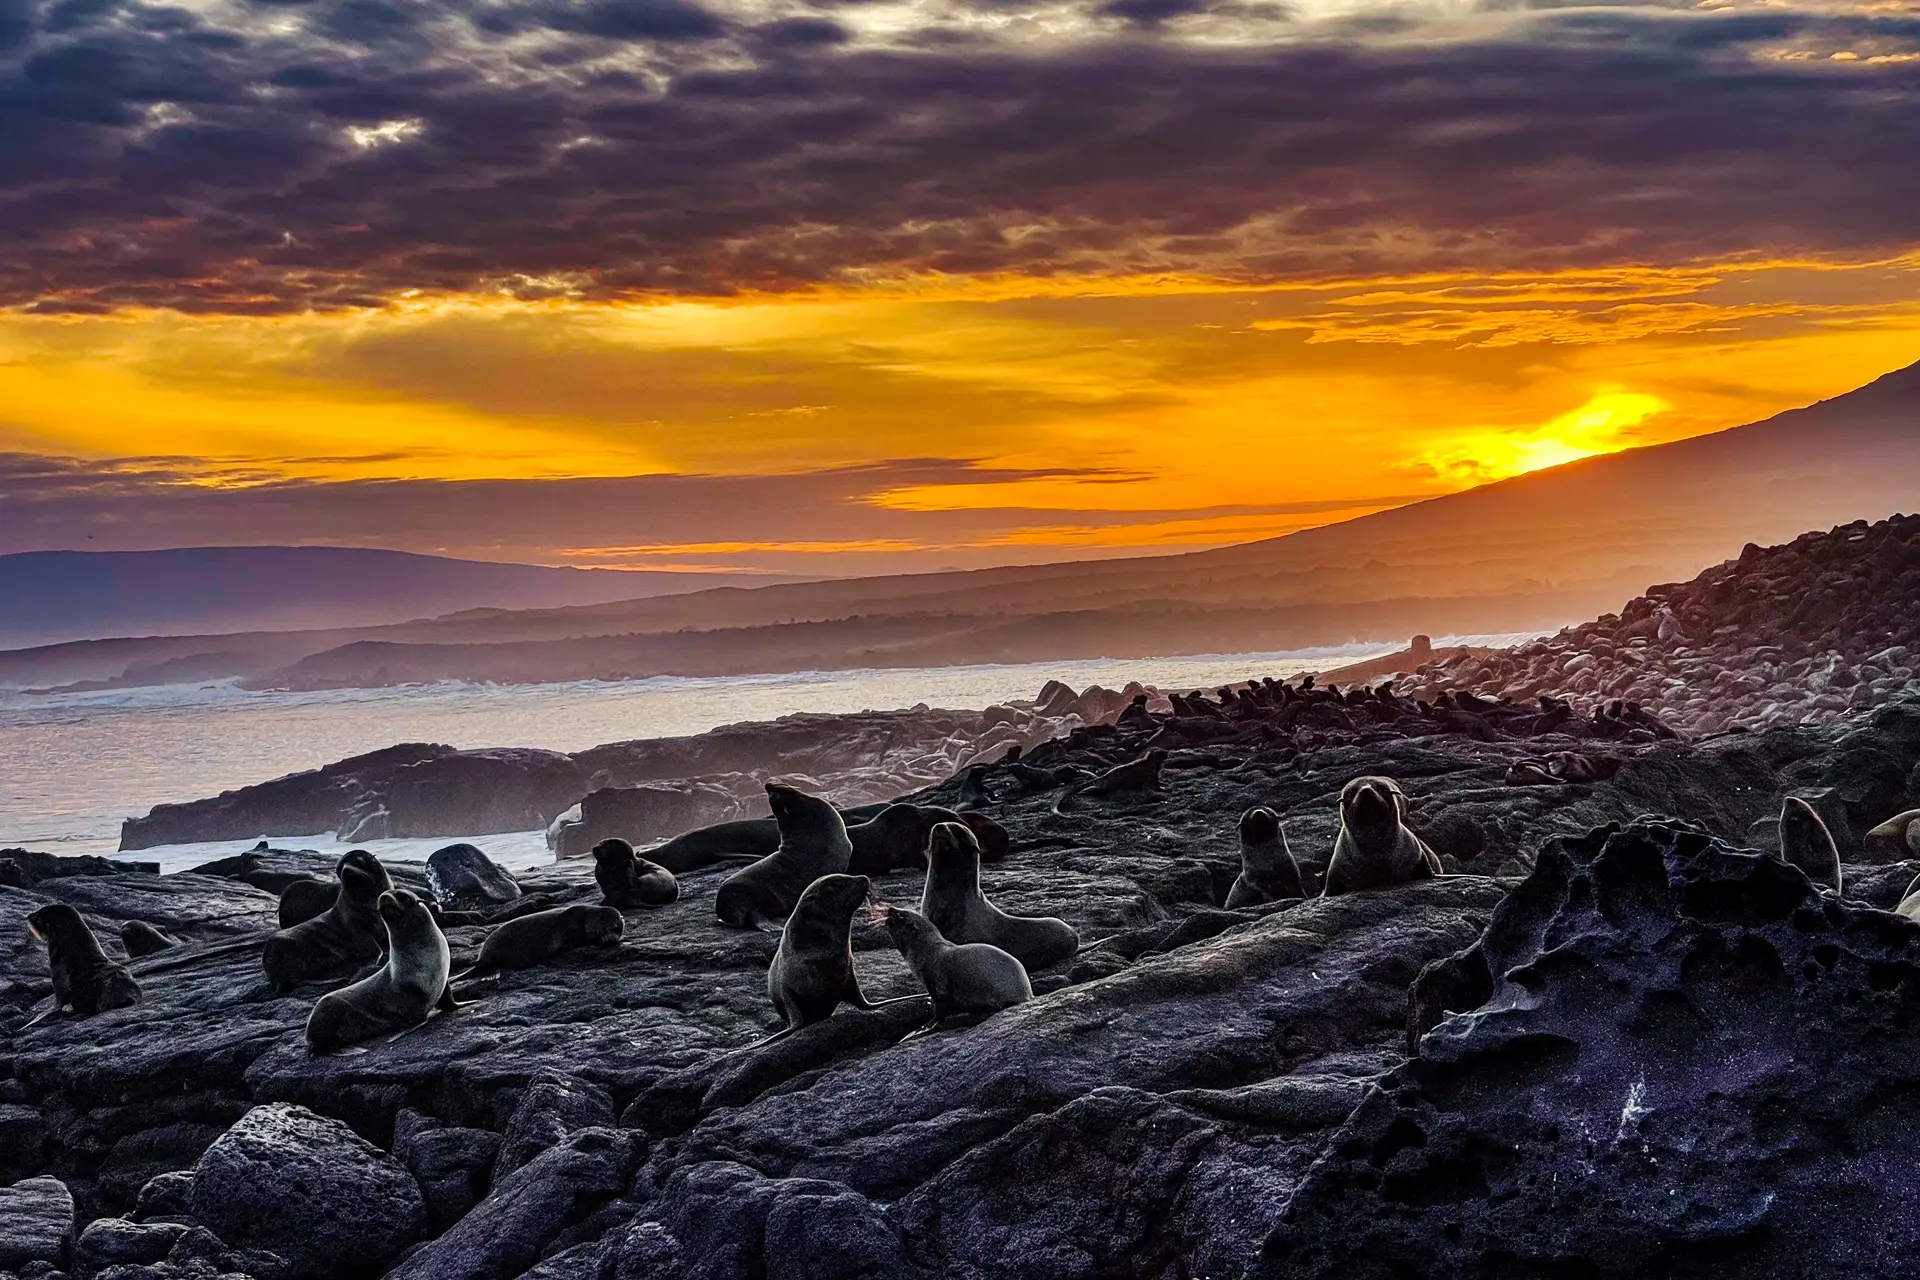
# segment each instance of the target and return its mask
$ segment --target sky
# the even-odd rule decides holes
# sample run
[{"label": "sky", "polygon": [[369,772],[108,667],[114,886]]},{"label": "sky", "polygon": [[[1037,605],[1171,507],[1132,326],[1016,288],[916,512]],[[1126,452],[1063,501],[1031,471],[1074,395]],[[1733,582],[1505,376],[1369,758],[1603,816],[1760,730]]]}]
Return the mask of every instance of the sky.
[{"label": "sky", "polygon": [[758,574],[863,574],[1185,550],[1284,534],[1585,456],[1722,429],[1847,390],[1920,358],[1920,5],[1822,0],[1586,5],[1344,0],[353,0],[0,0],[0,551],[287,543],[376,546],[537,563]]}]

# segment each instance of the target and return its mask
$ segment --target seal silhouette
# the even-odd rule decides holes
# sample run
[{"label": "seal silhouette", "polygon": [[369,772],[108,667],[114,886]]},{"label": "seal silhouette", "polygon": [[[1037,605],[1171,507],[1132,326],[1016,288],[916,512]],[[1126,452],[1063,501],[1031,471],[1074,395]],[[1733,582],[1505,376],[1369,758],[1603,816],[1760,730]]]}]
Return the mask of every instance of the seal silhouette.
[{"label": "seal silhouette", "polygon": [[405,1032],[425,1022],[435,1008],[450,1010],[459,1007],[449,991],[450,954],[448,944],[427,903],[407,889],[395,889],[379,894],[375,907],[388,935],[387,963],[376,972],[348,986],[320,996],[305,1026],[305,1040],[313,1053],[332,1053],[359,1041],[384,1034]]},{"label": "seal silhouette", "polygon": [[946,939],[930,921],[915,911],[881,905],[877,913],[906,962],[920,980],[932,1001],[935,1024],[959,1017],[984,1017],[1033,998],[1028,972],[1017,958],[1001,948],[985,943],[956,944]]},{"label": "seal silhouette", "polygon": [[1920,808],[1902,812],[1877,825],[1865,834],[1863,843],[1869,852],[1885,860],[1899,860],[1920,854]]},{"label": "seal silhouette", "polygon": [[807,887],[822,876],[847,873],[853,849],[842,815],[827,801],[778,783],[768,783],[765,788],[782,838],[775,851],[732,875],[718,889],[715,901],[716,916],[722,924],[739,928],[759,928],[785,920]]},{"label": "seal silhouette", "polygon": [[1836,893],[1842,892],[1842,870],[1837,846],[1828,827],[1809,803],[1799,797],[1789,795],[1784,802],[1779,821],[1781,858],[1800,869],[1816,882],[1831,886]]},{"label": "seal silhouette", "polygon": [[1055,801],[1051,811],[1057,815],[1063,814],[1065,802],[1074,795],[1110,795],[1126,791],[1161,790],[1161,771],[1168,757],[1166,749],[1155,747],[1136,759],[1113,767],[1095,777],[1070,784]]},{"label": "seal silhouette", "polygon": [[1272,809],[1256,806],[1243,814],[1238,825],[1242,869],[1227,895],[1225,907],[1234,909],[1305,896],[1300,872],[1286,840],[1279,817]]},{"label": "seal silhouette", "polygon": [[386,945],[387,930],[378,904],[381,895],[393,889],[391,878],[375,856],[364,850],[352,850],[342,856],[337,868],[338,886],[334,903],[326,913],[271,935],[262,953],[264,971],[276,991],[283,993],[306,983],[346,977],[379,959]]},{"label": "seal silhouette", "polygon": [[279,928],[285,929],[322,915],[332,907],[337,896],[339,886],[337,881],[324,881],[308,877],[301,877],[290,881],[280,889],[277,911]]},{"label": "seal silhouette", "polygon": [[847,870],[851,874],[878,876],[896,870],[922,868],[926,861],[925,850],[931,830],[940,823],[961,821],[961,816],[953,810],[938,807],[896,803],[888,806],[864,824],[848,826],[847,833],[852,849]]},{"label": "seal silhouette", "polygon": [[768,996],[785,1023],[782,1029],[751,1047],[758,1048],[781,1039],[806,1026],[827,1019],[843,1001],[863,1011],[917,996],[872,1002],[863,995],[854,966],[850,939],[852,918],[865,902],[872,882],[866,877],[832,872],[809,883],[789,915],[768,972]]},{"label": "seal silhouette", "polygon": [[120,937],[128,955],[134,958],[146,957],[182,945],[181,940],[166,933],[145,921],[129,919],[120,925]]},{"label": "seal silhouette", "polygon": [[575,904],[535,912],[512,919],[494,928],[485,940],[473,967],[457,976],[464,979],[481,977],[503,971],[533,968],[568,950],[589,946],[618,946],[624,934],[625,922],[618,908],[606,905]]},{"label": "seal silhouette", "polygon": [[980,849],[972,831],[963,824],[944,823],[934,827],[929,846],[929,867],[919,910],[948,941],[956,944],[987,943],[1010,953],[1029,971],[1044,969],[1073,957],[1080,943],[1076,931],[1062,919],[1009,916],[986,899],[980,885]]},{"label": "seal silhouette", "polygon": [[595,860],[595,879],[606,905],[621,909],[667,905],[677,900],[680,893],[678,881],[668,869],[638,855],[629,841],[615,837],[602,840],[593,847],[592,854]]},{"label": "seal silhouette", "polygon": [[1340,800],[1341,825],[1327,869],[1323,897],[1443,875],[1438,856],[1405,825],[1405,796],[1393,780],[1373,775],[1353,779],[1343,788]]},{"label": "seal silhouette", "polygon": [[100,1012],[133,1006],[143,999],[142,991],[125,967],[108,958],[99,942],[76,909],[66,903],[53,903],[40,907],[26,917],[29,933],[47,944],[54,999],[51,1008],[25,1025],[31,1027],[69,1007],[79,1017],[92,1017]]}]

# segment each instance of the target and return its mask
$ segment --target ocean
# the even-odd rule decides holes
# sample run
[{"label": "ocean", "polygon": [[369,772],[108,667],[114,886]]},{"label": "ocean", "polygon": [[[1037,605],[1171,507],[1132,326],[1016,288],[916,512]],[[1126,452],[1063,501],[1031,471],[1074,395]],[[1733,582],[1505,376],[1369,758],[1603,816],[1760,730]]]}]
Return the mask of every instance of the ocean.
[{"label": "ocean", "polygon": [[[458,747],[527,746],[569,751],[613,741],[692,734],[726,724],[770,720],[789,713],[903,709],[915,705],[972,709],[1035,695],[1048,680],[1116,688],[1131,680],[1172,689],[1209,688],[1251,676],[1282,677],[1354,662],[1397,649],[1397,645],[1359,644],[1309,651],[888,670],[859,670],[716,678],[657,677],[643,680],[504,686],[462,683],[313,692],[251,692],[225,681],[51,696],[0,690],[0,843],[58,853],[114,853],[122,819],[144,814],[155,804],[201,798],[405,741],[443,742]],[[526,867],[551,861],[541,831],[469,838],[506,866]],[[165,846],[128,855],[175,871],[245,848],[226,844]],[[383,858],[414,862],[459,836],[377,842],[367,845]],[[276,845],[331,851],[344,848],[326,837],[276,839]],[[1507,644],[1526,636],[1437,637],[1435,644]]]}]

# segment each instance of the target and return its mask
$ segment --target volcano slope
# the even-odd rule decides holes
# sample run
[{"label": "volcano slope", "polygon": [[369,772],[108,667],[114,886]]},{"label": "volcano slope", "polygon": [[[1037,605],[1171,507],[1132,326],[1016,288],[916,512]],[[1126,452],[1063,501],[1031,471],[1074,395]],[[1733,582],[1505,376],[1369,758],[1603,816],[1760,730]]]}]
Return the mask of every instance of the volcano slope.
[{"label": "volcano slope", "polygon": [[[1919,801],[1920,703],[1900,699],[1824,722],[1690,741],[1625,705],[1348,696],[1263,685],[1226,703],[1182,698],[1180,715],[1132,713],[1029,752],[1027,769],[1096,771],[1165,747],[1162,790],[1068,799],[1032,773],[997,765],[983,775],[1013,852],[983,870],[986,892],[1006,911],[1066,918],[1086,943],[1073,960],[1033,975],[1037,999],[975,1025],[898,1042],[928,1015],[923,1000],[849,1010],[761,1050],[742,1052],[776,1025],[764,984],[775,935],[717,928],[712,895],[729,867],[689,873],[677,904],[629,913],[625,944],[478,983],[468,1006],[355,1056],[312,1057],[300,1033],[317,991],[273,995],[259,969],[275,898],[244,878],[144,872],[16,854],[0,870],[0,1193],[65,1231],[0,1227],[0,1273],[171,1280],[216,1276],[591,1277],[1169,1276],[1355,1274],[1629,1274],[1690,1266],[1708,1239],[1740,1241],[1761,1271],[1810,1232],[1820,1159],[1835,1158],[1836,1200],[1873,1213],[1869,1263],[1914,1244],[1906,1196],[1915,926],[1890,913],[1917,867],[1866,831]],[[1340,787],[1360,773],[1396,777],[1448,877],[1339,897],[1227,912],[1238,815],[1256,803],[1276,808],[1311,887],[1332,849]],[[133,1008],[25,1025],[48,989],[45,952],[20,921],[53,900],[75,905],[115,957],[119,922],[144,918],[187,944],[131,964],[147,998]],[[1814,801],[1846,859],[1847,902],[1835,904],[1761,853],[1787,794]],[[918,990],[877,927],[859,922],[853,939],[862,986],[874,1000]],[[562,864],[521,878],[524,906],[598,900],[586,867]],[[1516,765],[1571,756],[1608,762],[1605,782],[1544,781]],[[321,859],[290,853],[248,863],[247,877],[327,869]],[[462,916],[449,930],[457,970],[475,954],[487,926]],[[917,903],[921,874],[899,871],[873,883],[887,902]],[[1634,1243],[1616,1262],[1591,1248],[1617,1229]],[[1643,813],[1695,823],[1699,836],[1641,823]],[[960,778],[914,796],[957,805]],[[1792,1193],[1770,1200],[1757,1190],[1790,1169]],[[1659,1158],[1658,1194],[1631,1181]],[[1559,1131],[1531,1099],[1565,1109]]]}]

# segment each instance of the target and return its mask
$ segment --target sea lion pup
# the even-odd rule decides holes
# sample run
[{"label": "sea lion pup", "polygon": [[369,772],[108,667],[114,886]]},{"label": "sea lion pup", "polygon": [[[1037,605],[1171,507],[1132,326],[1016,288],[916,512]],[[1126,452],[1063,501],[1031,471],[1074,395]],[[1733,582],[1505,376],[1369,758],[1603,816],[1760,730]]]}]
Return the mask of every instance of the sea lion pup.
[{"label": "sea lion pup", "polygon": [[1230,889],[1224,905],[1231,910],[1305,896],[1301,877],[1277,814],[1267,807],[1253,807],[1243,814],[1238,825],[1242,870]]},{"label": "sea lion pup", "polygon": [[782,1039],[805,1026],[827,1019],[843,1001],[862,1010],[872,1009],[914,996],[869,1002],[860,988],[853,961],[850,937],[853,914],[865,903],[872,882],[865,876],[831,873],[817,879],[807,886],[787,918],[767,979],[769,997],[784,1023],[783,1029],[749,1047],[758,1048]]},{"label": "sea lion pup", "polygon": [[955,944],[946,939],[932,923],[917,912],[881,904],[875,914],[888,930],[898,950],[926,989],[932,1001],[935,1024],[959,1017],[979,1019],[1033,998],[1030,978],[1018,959],[1001,948],[985,943]]},{"label": "sea lion pup", "polygon": [[673,873],[658,864],[637,855],[631,843],[621,838],[613,837],[601,841],[591,849],[595,862],[595,878],[607,906],[623,909],[670,904],[679,898],[680,887]]},{"label": "sea lion pup", "polygon": [[182,945],[181,940],[162,931],[147,922],[138,920],[127,920],[122,923],[119,933],[124,947],[130,957],[139,958],[152,955]]},{"label": "sea lion pup", "polygon": [[280,892],[277,910],[279,928],[286,929],[326,913],[333,905],[338,893],[338,883],[310,878],[302,878],[288,882]]},{"label": "sea lion pup", "polygon": [[81,1017],[90,1017],[104,1011],[128,1007],[141,1002],[143,992],[124,966],[111,961],[77,910],[66,903],[53,903],[39,908],[26,917],[30,935],[46,942],[53,987],[53,1005],[26,1025],[31,1027],[59,1012],[65,1006]]},{"label": "sea lion pup", "polygon": [[1438,856],[1404,824],[1405,796],[1393,780],[1375,776],[1364,776],[1351,780],[1343,789],[1340,800],[1341,825],[1326,872],[1323,897],[1444,875]]},{"label": "sea lion pup", "polygon": [[379,959],[385,947],[387,932],[378,903],[381,895],[393,889],[391,878],[375,856],[364,850],[352,850],[341,857],[337,870],[339,884],[334,903],[326,913],[269,936],[262,954],[265,973],[277,993],[284,993],[306,983],[347,976]]},{"label": "sea lion pup", "polygon": [[829,802],[781,784],[769,782],[765,788],[781,835],[780,844],[774,851],[728,878],[718,889],[714,905],[719,922],[735,928],[756,928],[782,921],[790,914],[806,888],[822,876],[847,873],[853,849],[843,817]]},{"label": "sea lion pup", "polygon": [[1161,789],[1161,771],[1168,757],[1166,749],[1156,747],[1137,759],[1115,766],[1092,778],[1068,786],[1055,801],[1051,813],[1062,816],[1064,801],[1076,794],[1109,795],[1125,791]]},{"label": "sea lion pup", "polygon": [[917,869],[925,865],[925,851],[929,832],[939,823],[961,821],[959,813],[942,807],[896,803],[888,806],[866,823],[847,826],[847,832],[852,848],[847,870],[851,874],[876,876],[903,869]]},{"label": "sea lion pup", "polygon": [[604,905],[575,904],[536,912],[507,921],[489,932],[473,967],[456,976],[462,979],[485,977],[498,972],[537,967],[565,951],[585,946],[619,946],[624,934],[625,922],[618,908]]},{"label": "sea lion pup", "polygon": [[305,1026],[305,1039],[312,1053],[331,1053],[356,1042],[383,1034],[404,1032],[423,1023],[436,1007],[447,1011],[459,1007],[449,990],[450,953],[448,943],[427,904],[408,889],[395,889],[379,894],[375,910],[388,934],[387,962],[381,969],[352,985],[324,994],[315,1005]]},{"label": "sea lion pup", "polygon": [[1802,870],[1817,883],[1830,885],[1836,894],[1842,892],[1842,870],[1837,845],[1824,821],[1808,802],[1796,796],[1788,796],[1784,802],[1779,821],[1781,859]]},{"label": "sea lion pup", "polygon": [[990,808],[995,802],[993,795],[987,784],[987,775],[992,766],[988,764],[974,764],[967,769],[962,778],[957,804],[962,812]]},{"label": "sea lion pup", "polygon": [[1010,953],[1029,971],[1044,969],[1073,957],[1080,946],[1077,933],[1063,919],[1011,916],[987,901],[980,886],[980,847],[972,832],[962,824],[947,823],[934,827],[929,844],[929,866],[919,910],[950,943],[988,943]]}]

